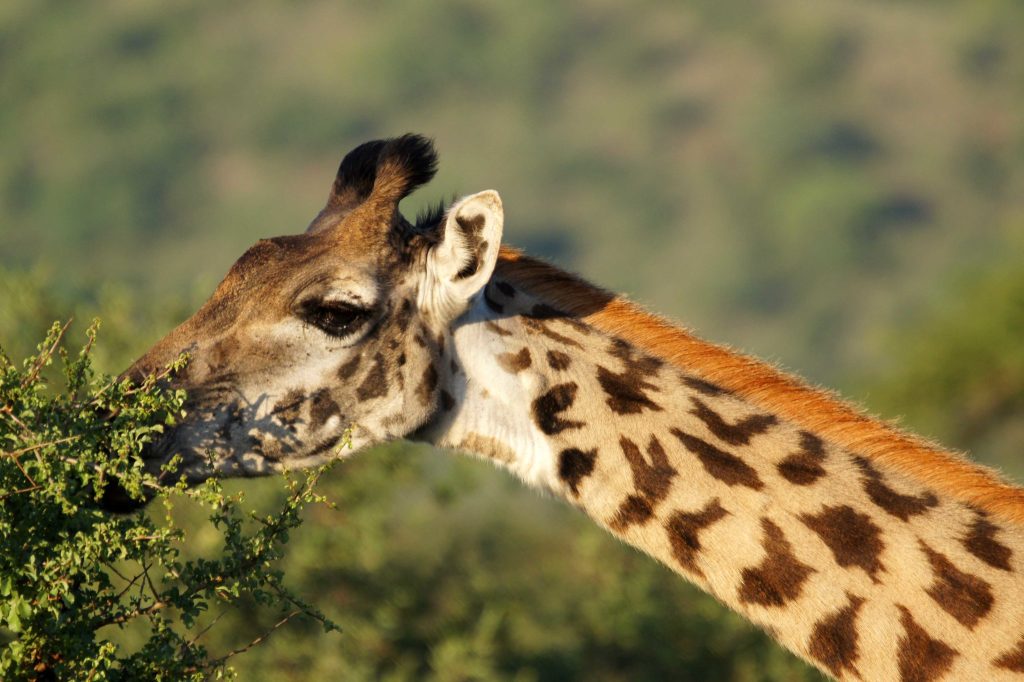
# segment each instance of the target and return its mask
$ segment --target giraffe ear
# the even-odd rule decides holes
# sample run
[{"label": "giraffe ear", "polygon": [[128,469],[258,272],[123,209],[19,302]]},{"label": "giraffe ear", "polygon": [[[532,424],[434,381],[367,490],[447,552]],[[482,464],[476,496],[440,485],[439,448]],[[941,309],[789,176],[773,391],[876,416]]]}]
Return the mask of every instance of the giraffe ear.
[{"label": "giraffe ear", "polygon": [[442,223],[438,242],[429,251],[427,261],[427,283],[428,305],[445,319],[452,319],[463,311],[471,299],[489,280],[494,269],[500,247],[503,225],[503,209],[501,199],[495,190],[487,190],[464,198],[451,206]]}]

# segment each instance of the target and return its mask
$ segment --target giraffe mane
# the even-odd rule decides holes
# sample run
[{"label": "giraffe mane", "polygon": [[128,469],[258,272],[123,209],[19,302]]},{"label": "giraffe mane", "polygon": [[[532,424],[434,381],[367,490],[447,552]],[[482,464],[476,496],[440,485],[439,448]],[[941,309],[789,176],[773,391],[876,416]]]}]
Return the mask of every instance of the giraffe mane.
[{"label": "giraffe mane", "polygon": [[891,423],[872,416],[828,390],[811,385],[760,360],[697,337],[685,329],[623,298],[544,262],[503,245],[495,273],[543,299],[548,304],[612,336],[619,337],[660,358],[716,384],[762,408],[770,410],[805,429],[825,437],[840,446],[893,467],[905,475],[965,503],[1016,524],[1024,525],[1024,489],[1006,483],[997,473],[935,443],[909,433]]}]

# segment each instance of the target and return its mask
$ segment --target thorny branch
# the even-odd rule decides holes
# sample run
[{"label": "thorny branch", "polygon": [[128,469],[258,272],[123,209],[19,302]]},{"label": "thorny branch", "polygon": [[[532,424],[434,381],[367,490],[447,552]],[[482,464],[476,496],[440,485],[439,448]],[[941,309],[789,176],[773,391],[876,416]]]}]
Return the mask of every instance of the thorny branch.
[{"label": "thorny branch", "polygon": [[278,629],[283,626],[293,618],[304,613],[302,609],[297,609],[290,612],[266,631],[252,640],[246,645],[235,649],[218,658],[211,660],[203,668],[210,669],[222,666],[226,661],[235,656],[243,653],[247,651],[265,640]]}]

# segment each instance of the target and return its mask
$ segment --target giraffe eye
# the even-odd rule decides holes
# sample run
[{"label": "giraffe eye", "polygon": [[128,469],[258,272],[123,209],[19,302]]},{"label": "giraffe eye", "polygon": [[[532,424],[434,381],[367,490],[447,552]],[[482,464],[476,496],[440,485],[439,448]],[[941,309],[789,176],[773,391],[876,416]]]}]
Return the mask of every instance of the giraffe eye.
[{"label": "giraffe eye", "polygon": [[301,317],[308,323],[335,337],[346,337],[358,330],[369,317],[371,313],[369,309],[361,308],[346,302],[321,300],[314,299],[303,304]]}]

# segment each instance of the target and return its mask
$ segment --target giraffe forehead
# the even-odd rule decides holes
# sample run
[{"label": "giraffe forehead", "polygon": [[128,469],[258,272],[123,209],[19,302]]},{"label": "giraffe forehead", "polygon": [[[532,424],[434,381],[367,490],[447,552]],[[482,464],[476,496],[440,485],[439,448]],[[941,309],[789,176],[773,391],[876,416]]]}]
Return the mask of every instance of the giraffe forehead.
[{"label": "giraffe forehead", "polygon": [[309,280],[295,282],[293,297],[296,302],[315,298],[325,303],[343,303],[367,308],[377,305],[385,296],[387,292],[386,284],[372,268],[363,263],[347,263],[323,270]]},{"label": "giraffe forehead", "polygon": [[[194,333],[218,333],[245,323],[260,321],[273,324],[295,312],[297,306],[305,302],[316,301],[345,303],[365,308],[376,307],[396,289],[406,289],[414,280],[389,260],[372,253],[360,253],[329,248],[322,239],[293,242],[290,238],[260,241],[236,263],[209,299],[190,321],[189,326]],[[280,240],[289,246],[283,247],[263,245]]]},{"label": "giraffe forehead", "polygon": [[402,262],[397,256],[392,244],[383,239],[369,238],[363,230],[344,230],[328,233],[318,232],[261,239],[243,253],[231,267],[219,288],[226,291],[260,289],[281,287],[295,280],[308,280],[333,274],[337,277],[346,276],[353,280],[364,280],[371,276],[387,278],[394,276]]}]

